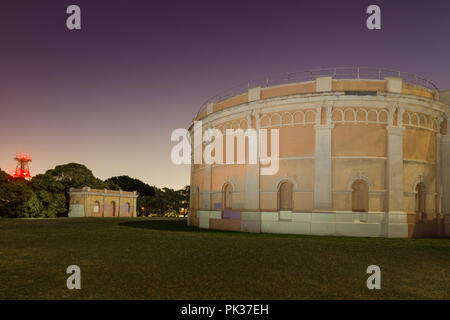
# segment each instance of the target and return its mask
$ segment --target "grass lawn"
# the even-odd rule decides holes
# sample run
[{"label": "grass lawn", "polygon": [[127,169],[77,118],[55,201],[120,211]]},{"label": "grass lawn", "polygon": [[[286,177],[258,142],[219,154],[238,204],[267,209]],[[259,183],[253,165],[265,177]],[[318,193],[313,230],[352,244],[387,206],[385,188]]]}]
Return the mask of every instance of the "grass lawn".
[{"label": "grass lawn", "polygon": [[[16,220],[0,219],[0,299],[248,299],[417,299],[421,298],[450,299],[450,239],[397,239],[351,238],[240,233],[203,230],[187,227],[185,219],[131,218],[64,218],[60,219]],[[81,290],[67,290],[66,285],[66,267],[73,264],[81,267]],[[373,264],[381,266],[381,290],[368,290],[366,268]]]}]

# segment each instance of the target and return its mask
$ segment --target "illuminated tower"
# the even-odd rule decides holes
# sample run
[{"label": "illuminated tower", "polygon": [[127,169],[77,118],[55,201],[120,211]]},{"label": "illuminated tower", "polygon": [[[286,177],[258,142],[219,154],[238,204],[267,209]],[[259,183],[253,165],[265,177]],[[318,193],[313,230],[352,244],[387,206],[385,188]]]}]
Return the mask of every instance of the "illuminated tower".
[{"label": "illuminated tower", "polygon": [[30,155],[23,153],[21,154],[16,154],[15,158],[14,158],[17,162],[16,168],[15,171],[10,175],[14,178],[20,178],[29,179],[32,177],[31,176],[28,163],[32,161],[32,159]]}]

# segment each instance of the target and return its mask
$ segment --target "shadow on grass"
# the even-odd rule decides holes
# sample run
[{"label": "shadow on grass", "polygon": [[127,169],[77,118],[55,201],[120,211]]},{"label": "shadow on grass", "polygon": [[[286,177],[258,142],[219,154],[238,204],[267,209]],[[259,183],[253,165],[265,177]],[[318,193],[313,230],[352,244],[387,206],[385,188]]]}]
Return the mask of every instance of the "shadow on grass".
[{"label": "shadow on grass", "polygon": [[161,231],[180,232],[193,232],[198,233],[219,234],[223,234],[246,237],[253,236],[261,236],[261,233],[254,233],[240,232],[224,230],[220,230],[202,229],[198,227],[187,226],[187,219],[177,218],[149,218],[149,220],[131,221],[127,221],[119,223],[119,226],[122,226],[135,228],[155,230]]},{"label": "shadow on grass", "polygon": [[137,228],[168,231],[187,232],[199,232],[201,229],[187,226],[187,219],[154,219],[146,221],[127,221],[118,224],[122,226]]},{"label": "shadow on grass", "polygon": [[[256,233],[229,231],[221,230],[201,229],[197,227],[193,227],[187,226],[187,219],[177,218],[148,218],[148,220],[125,221],[118,224],[120,226],[161,231],[178,232],[186,232],[214,234],[218,235],[219,234],[236,237],[242,237],[246,238],[250,237],[255,238],[278,238],[303,240],[328,241],[346,243],[350,242],[359,243],[367,243],[373,245],[378,244],[400,246],[424,246],[429,242],[433,247],[437,247],[435,242],[439,242],[439,239],[414,239],[378,238],[356,237],[323,236],[311,235],[289,234],[263,233]],[[447,248],[448,248],[448,242],[441,244]]]},{"label": "shadow on grass", "polygon": [[[321,240],[354,241],[360,242],[366,238],[338,237],[333,237],[321,236],[307,235],[287,234],[265,233],[235,232],[237,231],[219,230],[203,229],[196,227],[187,226],[187,220],[185,219],[149,218],[149,220],[127,221],[119,223],[119,226],[162,231],[177,232],[194,232],[199,233],[220,234],[229,236],[242,237],[246,238],[250,237],[263,238],[277,238]],[[373,239],[368,238],[369,241]]]}]

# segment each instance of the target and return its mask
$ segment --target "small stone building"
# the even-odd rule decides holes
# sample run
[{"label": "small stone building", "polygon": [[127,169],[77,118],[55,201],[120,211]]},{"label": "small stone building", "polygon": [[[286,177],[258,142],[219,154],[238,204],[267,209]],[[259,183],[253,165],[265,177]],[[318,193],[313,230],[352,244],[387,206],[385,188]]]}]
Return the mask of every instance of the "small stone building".
[{"label": "small stone building", "polygon": [[138,195],[136,191],[128,192],[122,190],[92,189],[89,187],[84,187],[81,189],[77,189],[71,188],[69,192],[70,196],[70,202],[69,217],[136,217],[136,203]]}]

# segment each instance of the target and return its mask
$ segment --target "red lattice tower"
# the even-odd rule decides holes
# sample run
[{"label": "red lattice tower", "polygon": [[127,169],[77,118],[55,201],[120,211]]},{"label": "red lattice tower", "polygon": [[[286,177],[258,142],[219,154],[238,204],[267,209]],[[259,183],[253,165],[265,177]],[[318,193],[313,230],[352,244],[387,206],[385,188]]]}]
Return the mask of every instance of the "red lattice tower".
[{"label": "red lattice tower", "polygon": [[23,153],[19,154],[16,154],[15,158],[13,159],[17,161],[16,169],[11,175],[12,178],[19,178],[30,179],[31,177],[30,171],[28,163],[32,161],[32,157],[29,154]]}]

